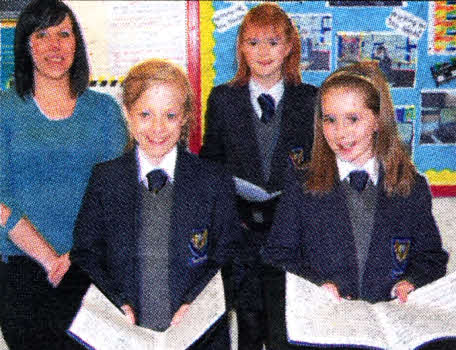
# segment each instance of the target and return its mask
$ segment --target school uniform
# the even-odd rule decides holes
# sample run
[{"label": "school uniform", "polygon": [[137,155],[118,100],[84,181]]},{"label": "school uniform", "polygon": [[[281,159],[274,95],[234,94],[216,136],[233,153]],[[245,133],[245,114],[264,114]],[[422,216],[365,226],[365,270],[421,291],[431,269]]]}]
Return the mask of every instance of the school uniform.
[{"label": "school uniform", "polygon": [[[200,157],[217,161],[225,165],[229,173],[259,186],[271,193],[282,189],[284,173],[288,163],[288,157],[293,156],[299,163],[309,160],[313,139],[313,109],[316,90],[314,86],[302,84],[295,86],[280,82],[269,91],[263,91],[252,79],[247,85],[239,86],[225,84],[215,87],[209,96],[206,117],[206,128]],[[265,203],[249,202],[238,197],[238,208],[244,229],[244,246],[237,259],[233,274],[238,286],[235,292],[238,315],[240,339],[240,349],[260,349],[265,335],[264,318],[269,318],[264,313],[266,296],[264,292],[270,290],[264,284],[275,284],[284,281],[283,274],[264,266],[260,261],[259,253],[266,233],[272,222],[277,199]],[[261,112],[257,96],[266,92],[274,97],[275,113],[272,119],[264,124],[260,120]]]},{"label": "school uniform", "polygon": [[[277,213],[278,220],[274,223],[263,252],[265,261],[297,274],[319,285],[329,281],[337,285],[341,297],[366,300],[373,303],[393,299],[395,284],[403,280],[411,282],[418,288],[445,275],[448,255],[443,249],[441,239],[431,211],[431,195],[425,178],[417,174],[411,194],[405,197],[396,195],[387,196],[383,186],[383,169],[377,165],[372,167],[366,188],[358,194],[349,184],[345,174],[337,178],[334,190],[326,194],[314,195],[304,192],[303,187],[305,176],[305,170],[290,169],[282,198],[278,206]],[[278,331],[276,349],[294,348],[286,344],[283,324]],[[282,310],[282,321],[284,321],[284,310]]]},{"label": "school uniform", "polygon": [[[127,304],[131,305],[137,314],[139,324],[160,331],[167,328],[172,317],[182,304],[192,302],[221,266],[226,263],[236,248],[238,236],[234,223],[238,220],[234,202],[234,187],[231,179],[218,167],[196,157],[180,147],[170,152],[175,154],[171,166],[165,186],[156,194],[148,192],[141,170],[145,163],[139,164],[137,148],[112,161],[95,165],[75,226],[75,245],[71,253],[71,259],[87,271],[94,281],[118,307]],[[219,323],[194,349],[229,349],[229,338],[227,325],[224,317]]]}]

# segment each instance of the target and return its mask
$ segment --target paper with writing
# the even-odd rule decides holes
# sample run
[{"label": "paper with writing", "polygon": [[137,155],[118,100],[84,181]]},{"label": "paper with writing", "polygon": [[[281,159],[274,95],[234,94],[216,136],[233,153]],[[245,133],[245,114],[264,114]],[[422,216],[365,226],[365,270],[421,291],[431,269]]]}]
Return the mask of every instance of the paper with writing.
[{"label": "paper with writing", "polygon": [[286,318],[288,338],[291,344],[319,344],[324,345],[347,344],[376,347],[384,349],[399,350],[413,349],[426,342],[445,337],[456,337],[456,303],[453,299],[456,294],[456,273],[449,275],[411,293],[407,303],[401,304],[396,300],[374,304],[359,300],[355,301],[343,300],[339,302],[327,291],[298,276],[287,272],[286,301]]},{"label": "paper with writing", "polygon": [[221,273],[220,270],[191,304],[187,313],[178,325],[169,327],[165,332],[158,332],[130,324],[121,311],[106,298],[96,286],[91,285],[84,298],[80,309],[68,331],[73,336],[84,343],[89,349],[104,350],[129,350],[133,349],[142,350],[179,350],[187,348],[204,334],[225,312],[225,301]]},{"label": "paper with writing", "polygon": [[268,193],[267,191],[260,187],[243,179],[234,176],[234,180],[236,189],[236,193],[244,199],[253,202],[264,202],[272,199],[276,197],[281,194],[281,191],[277,191],[272,193]]}]

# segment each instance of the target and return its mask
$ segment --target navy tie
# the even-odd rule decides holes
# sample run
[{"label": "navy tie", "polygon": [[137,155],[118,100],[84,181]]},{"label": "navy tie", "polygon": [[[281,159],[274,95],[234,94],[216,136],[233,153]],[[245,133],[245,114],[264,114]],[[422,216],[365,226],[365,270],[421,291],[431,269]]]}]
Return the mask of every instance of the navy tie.
[{"label": "navy tie", "polygon": [[363,191],[367,183],[369,176],[367,172],[365,171],[356,170],[349,173],[350,180],[350,184],[352,188],[359,192]]},{"label": "navy tie", "polygon": [[262,111],[261,121],[266,124],[267,123],[271,120],[274,115],[275,111],[275,102],[272,96],[268,94],[263,93],[258,97],[258,101]]},{"label": "navy tie", "polygon": [[150,172],[146,175],[148,182],[148,187],[149,191],[152,191],[156,194],[164,187],[168,179],[168,177],[165,171],[161,169],[157,169]]}]

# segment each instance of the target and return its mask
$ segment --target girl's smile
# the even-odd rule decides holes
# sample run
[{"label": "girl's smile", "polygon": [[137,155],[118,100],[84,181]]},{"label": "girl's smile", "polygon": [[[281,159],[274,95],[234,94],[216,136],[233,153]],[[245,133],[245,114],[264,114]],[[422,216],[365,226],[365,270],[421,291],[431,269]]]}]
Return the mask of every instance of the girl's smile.
[{"label": "girl's smile", "polygon": [[185,97],[182,93],[178,85],[170,83],[153,83],[136,101],[127,112],[127,119],[130,131],[141,148],[147,155],[150,161],[158,165],[165,155],[171,151],[174,146],[178,143],[182,132],[182,128],[186,121],[184,114],[184,107]]},{"label": "girl's smile", "polygon": [[323,131],[326,141],[333,152],[339,157],[354,164],[361,166],[368,160],[374,156],[375,138],[375,134],[377,130],[377,117],[371,110],[367,108],[364,102],[364,94],[360,91],[340,87],[328,89],[322,97],[322,115]]}]

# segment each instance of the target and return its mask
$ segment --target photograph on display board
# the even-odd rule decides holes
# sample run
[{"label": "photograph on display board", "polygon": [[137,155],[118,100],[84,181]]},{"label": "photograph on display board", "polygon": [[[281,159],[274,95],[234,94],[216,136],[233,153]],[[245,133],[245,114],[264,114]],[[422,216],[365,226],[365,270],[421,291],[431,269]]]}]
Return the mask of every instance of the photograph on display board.
[{"label": "photograph on display board", "polygon": [[436,88],[443,84],[446,84],[455,79],[456,79],[456,57],[453,57],[445,62],[438,62],[433,65],[430,68],[432,76],[435,82]]},{"label": "photograph on display board", "polygon": [[421,121],[420,144],[456,144],[456,90],[430,90],[421,92]]},{"label": "photograph on display board", "polygon": [[0,90],[5,90],[11,87],[13,83],[14,67],[14,38],[15,28],[13,23],[6,24],[5,22],[0,25],[0,53],[1,57],[0,62]]},{"label": "photograph on display board", "polygon": [[298,29],[301,39],[301,71],[330,71],[331,67],[332,25],[332,14],[298,14],[294,13],[289,15]]},{"label": "photograph on display board", "polygon": [[373,1],[351,0],[335,0],[333,1],[328,1],[329,6],[336,7],[355,7],[376,6],[380,7],[391,6],[403,6],[404,1],[396,0]]},{"label": "photograph on display board", "polygon": [[337,32],[337,68],[342,67],[355,62],[376,60],[393,88],[411,88],[415,86],[415,82],[417,66],[417,43],[408,37],[396,34],[380,32]]},{"label": "photograph on display board", "polygon": [[410,154],[412,151],[412,146],[414,141],[415,131],[416,109],[414,105],[405,105],[401,106],[395,106],[395,112],[397,125],[399,134],[402,140],[406,146]]}]

